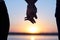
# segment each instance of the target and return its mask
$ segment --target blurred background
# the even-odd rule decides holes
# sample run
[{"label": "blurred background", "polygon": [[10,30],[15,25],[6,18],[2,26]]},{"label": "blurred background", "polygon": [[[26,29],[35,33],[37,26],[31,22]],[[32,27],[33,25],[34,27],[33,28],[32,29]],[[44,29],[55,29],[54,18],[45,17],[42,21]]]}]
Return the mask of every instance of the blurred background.
[{"label": "blurred background", "polygon": [[[56,4],[56,0],[38,0],[35,5],[36,5],[37,9],[37,13],[38,19],[36,19],[36,23],[34,24],[33,24],[29,21],[24,21],[24,19],[26,16],[27,2],[26,4],[25,0],[5,0],[6,5],[8,10],[10,21],[10,28],[9,32],[17,32],[21,33],[19,32],[30,33],[32,32],[37,33],[42,33],[40,32],[47,33],[57,33],[58,32],[57,29],[55,17],[55,12]],[[31,31],[32,30],[34,31]]]}]

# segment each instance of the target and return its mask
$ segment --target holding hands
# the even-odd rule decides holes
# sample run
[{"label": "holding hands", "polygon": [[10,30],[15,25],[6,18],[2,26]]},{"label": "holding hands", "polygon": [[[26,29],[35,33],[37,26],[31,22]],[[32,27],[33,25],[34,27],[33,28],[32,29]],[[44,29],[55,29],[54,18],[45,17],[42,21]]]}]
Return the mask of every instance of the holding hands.
[{"label": "holding hands", "polygon": [[34,18],[37,19],[37,14],[36,16],[37,10],[37,9],[35,5],[35,2],[38,0],[24,0],[28,3],[27,8],[27,10],[25,20],[28,20],[34,24],[35,23],[36,23],[34,19]]}]

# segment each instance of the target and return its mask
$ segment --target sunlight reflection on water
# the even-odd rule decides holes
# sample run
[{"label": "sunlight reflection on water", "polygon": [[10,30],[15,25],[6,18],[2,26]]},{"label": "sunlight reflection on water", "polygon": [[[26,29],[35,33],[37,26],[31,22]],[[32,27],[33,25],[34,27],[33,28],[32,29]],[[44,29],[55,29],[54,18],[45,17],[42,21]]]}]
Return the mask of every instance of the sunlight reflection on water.
[{"label": "sunlight reflection on water", "polygon": [[36,36],[32,35],[28,36],[24,35],[9,35],[8,38],[8,40],[58,40],[58,36]]}]

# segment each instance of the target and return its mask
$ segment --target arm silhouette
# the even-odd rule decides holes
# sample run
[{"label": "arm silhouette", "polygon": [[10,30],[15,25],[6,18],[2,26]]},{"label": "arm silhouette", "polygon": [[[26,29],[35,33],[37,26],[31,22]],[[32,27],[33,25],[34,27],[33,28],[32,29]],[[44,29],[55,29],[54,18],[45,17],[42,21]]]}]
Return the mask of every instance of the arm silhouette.
[{"label": "arm silhouette", "polygon": [[60,0],[56,0],[56,10],[55,14],[57,26],[58,30],[58,34],[59,40],[60,40]]},{"label": "arm silhouette", "polygon": [[0,3],[0,40],[7,40],[8,35],[9,31],[10,22],[9,21],[9,16],[7,10],[7,8],[5,4],[4,0],[1,0]]}]

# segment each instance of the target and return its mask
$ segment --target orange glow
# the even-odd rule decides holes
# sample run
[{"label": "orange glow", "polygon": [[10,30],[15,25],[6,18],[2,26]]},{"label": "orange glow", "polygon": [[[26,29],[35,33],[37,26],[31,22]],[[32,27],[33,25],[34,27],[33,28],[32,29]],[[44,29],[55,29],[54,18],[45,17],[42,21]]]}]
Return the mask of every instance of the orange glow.
[{"label": "orange glow", "polygon": [[35,27],[30,27],[29,30],[32,34],[33,33],[37,32],[37,28]]},{"label": "orange glow", "polygon": [[[53,32],[57,31],[57,29],[53,27],[50,27],[48,23],[48,26],[46,22],[45,24],[45,22],[40,20],[39,22],[39,20],[37,21],[38,23],[33,24],[27,21],[28,22],[24,22],[20,23],[22,24],[18,23],[14,25],[10,24],[12,25],[10,28],[10,32],[17,32],[30,33],[34,33],[32,34],[37,33],[44,33]],[[53,30],[53,28],[54,28],[54,29]]]},{"label": "orange glow", "polygon": [[37,25],[32,25],[27,28],[27,29],[29,33],[38,33],[40,31]]}]

